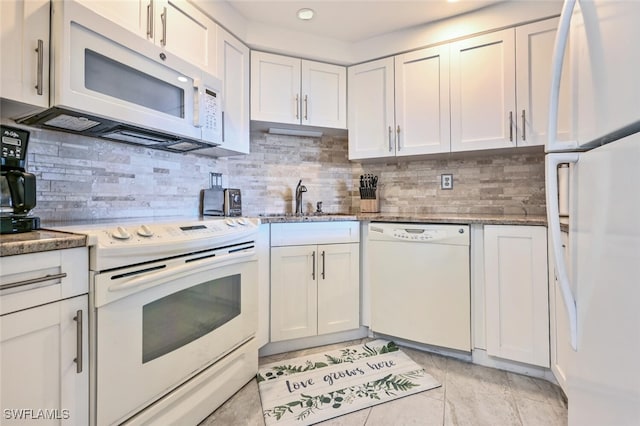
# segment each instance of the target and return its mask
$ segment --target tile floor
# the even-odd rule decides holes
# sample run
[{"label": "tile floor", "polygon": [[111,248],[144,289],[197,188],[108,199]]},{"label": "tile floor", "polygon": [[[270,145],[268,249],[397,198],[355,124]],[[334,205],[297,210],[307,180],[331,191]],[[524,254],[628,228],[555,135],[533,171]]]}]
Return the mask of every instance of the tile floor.
[{"label": "tile floor", "polygon": [[[547,381],[484,367],[437,355],[403,347],[402,350],[442,383],[442,387],[378,405],[320,423],[324,426],[376,426],[433,425],[508,426],[512,425],[535,426],[561,426],[567,424],[567,408],[559,388]],[[255,378],[202,422],[200,426],[237,425],[264,425],[257,382]],[[260,364],[263,364],[360,343],[360,340],[260,358]]]}]

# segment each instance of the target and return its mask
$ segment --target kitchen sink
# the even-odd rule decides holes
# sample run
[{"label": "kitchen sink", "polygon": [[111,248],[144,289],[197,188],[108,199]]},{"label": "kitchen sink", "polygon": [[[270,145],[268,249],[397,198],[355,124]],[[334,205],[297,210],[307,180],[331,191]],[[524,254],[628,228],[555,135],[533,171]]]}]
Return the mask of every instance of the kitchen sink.
[{"label": "kitchen sink", "polygon": [[259,217],[272,219],[284,221],[307,221],[316,219],[320,220],[323,219],[327,219],[333,217],[352,217],[355,219],[355,214],[341,213],[335,213],[323,212],[321,213],[300,214],[288,213],[267,213],[259,214]]}]

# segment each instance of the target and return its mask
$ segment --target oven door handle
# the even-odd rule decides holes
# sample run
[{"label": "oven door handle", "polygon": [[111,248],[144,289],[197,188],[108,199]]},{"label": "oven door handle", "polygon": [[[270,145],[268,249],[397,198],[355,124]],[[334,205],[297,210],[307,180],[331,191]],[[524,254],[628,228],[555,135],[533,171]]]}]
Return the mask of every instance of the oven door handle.
[{"label": "oven door handle", "polygon": [[108,286],[108,292],[116,292],[128,290],[138,287],[147,286],[150,284],[162,284],[167,280],[175,277],[179,275],[192,274],[208,269],[214,266],[221,266],[233,263],[239,263],[248,258],[255,256],[255,250],[232,253],[214,257],[208,257],[201,260],[192,260],[183,264],[172,266],[168,268],[164,268],[158,271],[138,276],[129,280]]}]

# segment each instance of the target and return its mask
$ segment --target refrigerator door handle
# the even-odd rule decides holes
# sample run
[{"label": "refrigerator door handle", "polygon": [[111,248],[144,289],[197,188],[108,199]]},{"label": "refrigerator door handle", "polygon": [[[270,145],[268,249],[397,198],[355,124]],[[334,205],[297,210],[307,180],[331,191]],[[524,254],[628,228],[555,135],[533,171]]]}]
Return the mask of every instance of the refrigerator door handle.
[{"label": "refrigerator door handle", "polygon": [[560,88],[563,65],[573,11],[575,4],[577,0],[566,0],[564,3],[556,36],[552,60],[552,70],[549,103],[548,128],[548,139],[546,149],[547,152],[552,152],[560,150],[570,150],[578,147],[577,141],[569,141],[557,142],[558,113]]},{"label": "refrigerator door handle", "polygon": [[571,291],[565,260],[563,254],[559,213],[558,186],[558,165],[565,163],[576,163],[579,159],[579,153],[555,153],[557,154],[546,154],[546,197],[548,221],[554,257],[554,261],[557,279],[559,283],[563,299],[568,315],[572,348],[577,351],[577,310],[575,298]]}]

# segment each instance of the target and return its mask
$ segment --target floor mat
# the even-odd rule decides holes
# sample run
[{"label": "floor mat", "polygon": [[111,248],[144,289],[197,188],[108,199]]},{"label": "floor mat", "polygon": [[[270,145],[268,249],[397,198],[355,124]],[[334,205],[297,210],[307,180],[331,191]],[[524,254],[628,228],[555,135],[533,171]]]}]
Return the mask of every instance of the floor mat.
[{"label": "floor mat", "polygon": [[367,343],[307,356],[280,361],[264,365],[258,371],[257,378],[266,425],[309,425],[402,397],[442,386],[419,365],[402,352],[395,343],[383,340],[376,340]]}]

